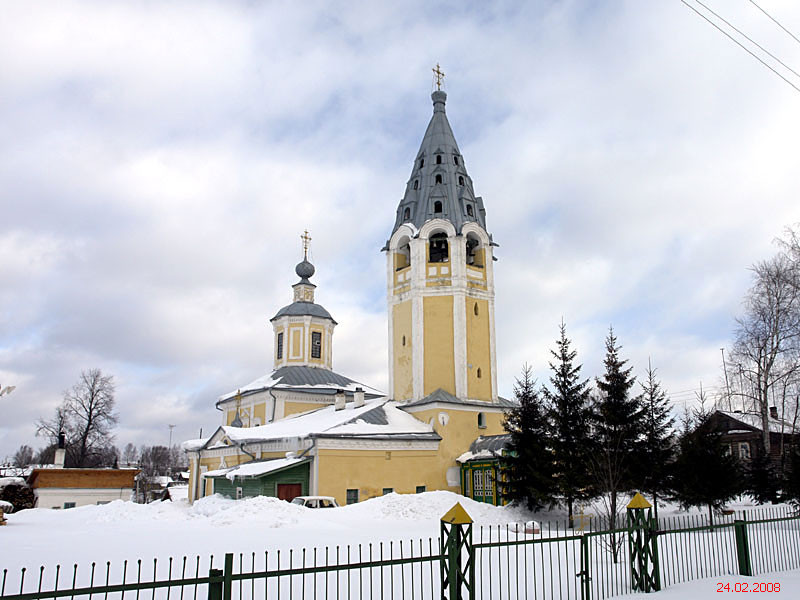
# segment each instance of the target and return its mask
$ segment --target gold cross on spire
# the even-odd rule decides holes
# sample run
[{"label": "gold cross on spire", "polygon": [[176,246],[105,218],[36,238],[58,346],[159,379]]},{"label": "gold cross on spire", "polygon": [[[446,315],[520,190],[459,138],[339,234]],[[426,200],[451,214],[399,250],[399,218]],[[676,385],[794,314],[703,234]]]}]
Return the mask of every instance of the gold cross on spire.
[{"label": "gold cross on spire", "polygon": [[441,71],[438,61],[436,67],[436,68],[432,70],[436,79],[437,90],[441,90],[442,82],[445,76],[445,72]]},{"label": "gold cross on spire", "polygon": [[304,260],[307,260],[307,255],[310,244],[311,238],[307,230],[299,237],[301,237],[304,254]]}]

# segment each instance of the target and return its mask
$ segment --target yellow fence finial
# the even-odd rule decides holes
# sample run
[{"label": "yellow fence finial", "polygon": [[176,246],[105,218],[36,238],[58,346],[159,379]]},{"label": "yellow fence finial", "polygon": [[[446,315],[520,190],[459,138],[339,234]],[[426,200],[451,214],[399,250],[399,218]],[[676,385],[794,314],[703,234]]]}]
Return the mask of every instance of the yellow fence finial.
[{"label": "yellow fence finial", "polygon": [[441,521],[451,524],[469,524],[473,522],[472,518],[468,514],[458,501],[441,519]]}]

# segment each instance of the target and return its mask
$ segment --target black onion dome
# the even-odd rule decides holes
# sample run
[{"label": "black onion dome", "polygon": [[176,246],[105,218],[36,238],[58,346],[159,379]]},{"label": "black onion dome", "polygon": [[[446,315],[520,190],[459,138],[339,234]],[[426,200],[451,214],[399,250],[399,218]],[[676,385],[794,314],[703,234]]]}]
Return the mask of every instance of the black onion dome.
[{"label": "black onion dome", "polygon": [[311,263],[304,259],[302,262],[298,263],[295,269],[296,274],[302,279],[307,279],[313,276],[315,272],[315,267]]}]

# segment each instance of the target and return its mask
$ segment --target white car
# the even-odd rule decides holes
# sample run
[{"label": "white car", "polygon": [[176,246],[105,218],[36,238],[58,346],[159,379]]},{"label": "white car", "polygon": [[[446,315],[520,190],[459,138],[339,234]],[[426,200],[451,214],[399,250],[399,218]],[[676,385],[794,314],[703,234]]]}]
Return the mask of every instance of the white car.
[{"label": "white car", "polygon": [[339,506],[335,498],[326,496],[297,496],[290,503],[311,508],[333,508]]}]

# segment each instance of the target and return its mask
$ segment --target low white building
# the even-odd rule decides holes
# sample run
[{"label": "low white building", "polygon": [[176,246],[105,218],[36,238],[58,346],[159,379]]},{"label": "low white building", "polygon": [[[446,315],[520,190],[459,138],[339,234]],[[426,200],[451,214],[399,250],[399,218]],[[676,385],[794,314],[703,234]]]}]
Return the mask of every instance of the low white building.
[{"label": "low white building", "polygon": [[39,508],[63,509],[89,505],[104,504],[118,499],[130,501],[135,487],[135,477],[140,471],[136,469],[101,469],[79,468],[44,468],[33,470],[27,481],[33,489],[35,497],[35,506]]}]

